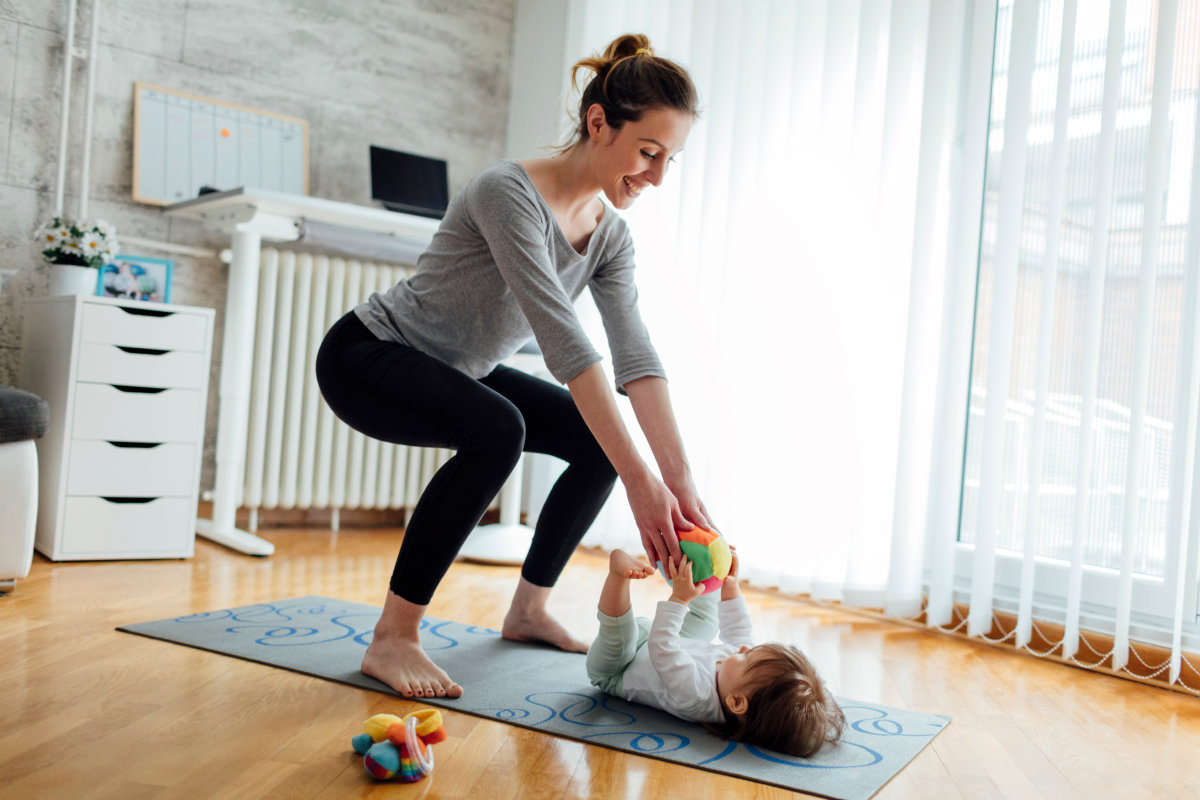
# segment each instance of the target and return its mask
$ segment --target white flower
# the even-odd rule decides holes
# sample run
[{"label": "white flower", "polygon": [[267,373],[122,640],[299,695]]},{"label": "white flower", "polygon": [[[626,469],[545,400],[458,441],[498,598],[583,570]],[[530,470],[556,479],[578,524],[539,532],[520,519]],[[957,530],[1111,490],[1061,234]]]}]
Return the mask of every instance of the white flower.
[{"label": "white flower", "polygon": [[65,243],[70,237],[70,231],[68,227],[61,226],[57,227],[49,226],[43,230],[42,239],[47,247],[55,247]]},{"label": "white flower", "polygon": [[103,249],[103,240],[101,236],[94,232],[86,232],[79,242],[80,249],[89,256],[99,254]]},{"label": "white flower", "polygon": [[74,221],[60,217],[55,217],[37,233],[45,258],[52,263],[71,263],[78,260],[89,266],[111,262],[119,247],[116,237],[116,228],[106,221]]}]

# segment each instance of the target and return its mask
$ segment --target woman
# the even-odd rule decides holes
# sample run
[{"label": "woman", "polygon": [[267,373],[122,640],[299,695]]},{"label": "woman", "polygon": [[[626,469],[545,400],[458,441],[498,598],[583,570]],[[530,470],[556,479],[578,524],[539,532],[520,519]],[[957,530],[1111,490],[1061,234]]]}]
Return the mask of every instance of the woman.
[{"label": "woman", "polygon": [[[457,450],[429,482],[409,520],[381,617],[360,668],[407,697],[459,697],[463,689],[431,661],[419,645],[419,626],[433,592],[524,451],[551,454],[569,464],[544,502],[502,635],[512,640],[545,642],[581,654],[588,648],[546,613],[547,595],[619,477],[625,489],[647,556],[653,561],[680,557],[676,531],[711,525],[694,484],[669,400],[665,374],[637,310],[632,240],[616,209],[629,208],[645,188],[660,185],[671,158],[682,148],[696,115],[696,91],[681,67],[653,55],[646,37],[627,35],[612,42],[602,56],[581,61],[571,70],[595,72],[582,94],[576,139],[552,157],[496,164],[480,173],[452,200],[442,223],[412,277],[356,307],[332,327],[321,346],[316,367],[321,391],[334,412],[350,426],[381,441]],[[625,427],[596,352],[580,326],[572,303],[587,285],[601,314],[613,357],[617,389],[628,396],[660,470],[658,475],[641,459]],[[533,336],[552,374],[566,389],[498,364]]]}]

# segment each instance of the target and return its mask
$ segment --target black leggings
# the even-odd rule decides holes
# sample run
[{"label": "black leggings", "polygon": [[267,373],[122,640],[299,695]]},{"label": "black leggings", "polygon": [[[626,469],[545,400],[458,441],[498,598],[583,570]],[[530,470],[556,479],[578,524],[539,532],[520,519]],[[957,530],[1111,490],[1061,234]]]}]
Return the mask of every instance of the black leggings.
[{"label": "black leggings", "polygon": [[380,340],[350,311],[327,332],[316,359],[317,380],[325,400],[342,421],[371,438],[409,446],[449,448],[458,451],[435,474],[421,496],[409,520],[390,583],[391,591],[414,604],[426,605],[450,565],[515,466],[522,452],[550,454],[568,463],[544,503],[521,574],[534,585],[552,587],[613,488],[617,475],[583,420],[567,389],[502,365],[478,381],[436,359],[407,346]]}]

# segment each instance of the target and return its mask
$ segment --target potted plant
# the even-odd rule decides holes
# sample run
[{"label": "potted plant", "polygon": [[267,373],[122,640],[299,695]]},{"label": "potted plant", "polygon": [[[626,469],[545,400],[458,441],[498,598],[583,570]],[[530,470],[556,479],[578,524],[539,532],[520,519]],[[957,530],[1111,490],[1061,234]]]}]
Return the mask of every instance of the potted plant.
[{"label": "potted plant", "polygon": [[88,222],[73,222],[56,216],[39,234],[39,240],[44,244],[43,255],[51,266],[50,295],[89,295],[94,294],[100,268],[112,261],[118,246],[115,227],[104,221]]}]

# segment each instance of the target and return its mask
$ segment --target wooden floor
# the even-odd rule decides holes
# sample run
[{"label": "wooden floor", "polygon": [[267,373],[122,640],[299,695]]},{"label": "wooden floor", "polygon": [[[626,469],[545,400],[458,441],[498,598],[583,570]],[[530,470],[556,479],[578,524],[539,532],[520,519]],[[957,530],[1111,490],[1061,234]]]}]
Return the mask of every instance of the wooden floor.
[{"label": "wooden floor", "polygon": [[[242,556],[201,540],[188,561],[52,564],[38,556],[30,576],[0,602],[0,797],[7,798],[486,798],[676,798],[726,800],[798,796],[778,789],[561,739],[462,714],[445,713],[449,740],[437,746],[435,774],[416,785],[374,783],[349,750],[349,740],[371,713],[404,713],[420,704],[206,652],[117,632],[116,625],[308,594],[319,594],[380,606],[400,532],[282,530],[266,534],[278,549],[266,560]],[[1200,798],[1200,700],[933,633],[752,592],[749,599],[760,639],[783,638],[805,647],[841,696],[954,716],[952,724],[877,796],[881,798]],[[457,564],[430,607],[434,615],[498,628],[517,574],[516,569]],[[567,569],[555,598],[555,612],[582,636],[595,632],[594,603],[607,566],[604,556],[582,550]],[[661,595],[661,583],[636,583],[635,608],[647,608]]]}]

